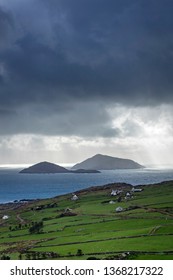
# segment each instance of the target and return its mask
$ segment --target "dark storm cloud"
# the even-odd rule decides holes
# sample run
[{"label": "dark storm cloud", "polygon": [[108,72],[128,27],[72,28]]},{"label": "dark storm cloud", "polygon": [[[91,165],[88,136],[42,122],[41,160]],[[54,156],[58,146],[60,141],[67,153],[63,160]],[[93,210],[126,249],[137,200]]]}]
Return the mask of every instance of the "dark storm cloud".
[{"label": "dark storm cloud", "polygon": [[44,105],[33,107],[26,107],[22,109],[16,110],[16,112],[5,110],[0,110],[0,135],[5,134],[19,134],[22,132],[29,134],[56,135],[76,136],[93,137],[97,137],[101,136],[106,138],[111,137],[118,136],[120,132],[118,129],[114,129],[110,127],[111,119],[108,113],[104,110],[102,110],[103,104],[99,103],[99,104],[92,103],[88,104],[87,103],[83,104],[79,103],[63,110],[58,110],[52,105],[51,107]]},{"label": "dark storm cloud", "polygon": [[[20,2],[14,0],[11,4],[5,2],[0,9],[0,85],[1,133],[29,132],[51,134],[63,134],[67,135],[73,133],[84,135],[90,132],[104,136],[117,135],[110,127],[111,120],[106,112],[105,107],[115,103],[119,103],[128,106],[152,105],[173,102],[173,97],[172,93],[173,87],[172,75],[173,71],[173,41],[172,37],[173,23],[172,13],[173,9],[173,1],[119,0],[76,0],[72,1],[68,0],[30,1]],[[91,110],[92,122],[89,118],[87,123],[86,116],[90,114]],[[88,108],[92,100],[93,107]],[[40,128],[44,125],[44,129]]]},{"label": "dark storm cloud", "polygon": [[8,37],[9,33],[12,28],[13,24],[12,18],[11,18],[10,14],[9,14],[0,7],[0,47],[2,43],[3,45],[3,43]]}]

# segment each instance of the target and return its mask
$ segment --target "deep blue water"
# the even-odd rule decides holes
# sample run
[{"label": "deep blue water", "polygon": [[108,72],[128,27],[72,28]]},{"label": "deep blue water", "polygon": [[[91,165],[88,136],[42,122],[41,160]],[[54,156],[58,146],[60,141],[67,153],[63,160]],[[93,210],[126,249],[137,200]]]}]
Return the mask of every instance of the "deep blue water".
[{"label": "deep blue water", "polygon": [[173,169],[153,169],[131,170],[125,170],[103,171],[98,174],[31,174],[19,174],[20,169],[10,169],[0,168],[0,203],[5,203],[11,201],[23,199],[28,199],[47,198],[56,196],[62,194],[73,192],[80,189],[86,188],[92,186],[103,185],[109,183],[118,182],[122,182],[129,183],[133,185],[146,184],[155,183],[164,181],[173,180]]}]

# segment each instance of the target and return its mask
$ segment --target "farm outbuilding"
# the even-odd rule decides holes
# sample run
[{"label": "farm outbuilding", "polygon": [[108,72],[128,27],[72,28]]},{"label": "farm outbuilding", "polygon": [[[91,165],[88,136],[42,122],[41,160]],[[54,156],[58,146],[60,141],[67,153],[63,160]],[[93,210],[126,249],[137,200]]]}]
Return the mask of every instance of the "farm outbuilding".
[{"label": "farm outbuilding", "polygon": [[122,212],[123,210],[123,208],[121,207],[117,207],[116,210],[116,212]]},{"label": "farm outbuilding", "polygon": [[108,203],[111,204],[115,204],[115,201],[112,201],[112,200]]},{"label": "farm outbuilding", "polygon": [[73,201],[75,201],[79,199],[77,195],[74,194],[71,199]]},{"label": "farm outbuilding", "polygon": [[7,215],[5,215],[1,218],[4,220],[9,219],[9,216]]},{"label": "farm outbuilding", "polygon": [[122,193],[124,191],[120,190],[112,190],[111,195],[112,196],[116,196]]},{"label": "farm outbuilding", "polygon": [[140,192],[144,190],[141,188],[135,188],[133,187],[131,191],[134,192]]}]

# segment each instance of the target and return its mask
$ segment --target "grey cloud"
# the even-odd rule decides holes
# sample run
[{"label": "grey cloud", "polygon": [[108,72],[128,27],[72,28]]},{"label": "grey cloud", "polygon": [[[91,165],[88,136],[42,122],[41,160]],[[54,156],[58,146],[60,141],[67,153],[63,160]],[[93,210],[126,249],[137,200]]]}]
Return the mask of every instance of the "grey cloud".
[{"label": "grey cloud", "polygon": [[13,21],[11,15],[7,12],[3,10],[3,7],[2,9],[0,5],[0,47],[2,43],[3,45],[3,41],[6,41],[7,37],[8,37],[9,33],[11,30],[13,25]]},{"label": "grey cloud", "polygon": [[124,137],[132,136],[133,137],[137,137],[141,135],[142,135],[143,131],[143,129],[138,123],[131,119],[127,119],[122,125],[121,130],[123,138]]},{"label": "grey cloud", "polygon": [[79,103],[73,104],[69,107],[63,110],[59,110],[55,105],[53,110],[48,106],[44,106],[24,108],[19,108],[18,111],[9,113],[8,111],[0,110],[0,128],[1,126],[0,134],[10,135],[11,134],[28,134],[51,135],[78,136],[91,137],[105,137],[103,138],[119,136],[119,130],[115,128],[112,128],[111,119],[110,115],[106,111],[102,109],[102,103],[89,103],[85,102],[83,103]]},{"label": "grey cloud", "polygon": [[[15,113],[8,116],[5,111],[1,111],[1,119],[0,123],[1,133],[25,133],[65,134],[102,135],[106,136],[120,134],[111,128],[111,121],[106,112],[106,107],[116,103],[132,106],[156,105],[173,102],[173,97],[172,93],[173,87],[172,75],[173,71],[173,46],[172,33],[173,21],[172,14],[173,2],[168,0],[163,1],[127,0],[122,1],[106,0],[73,0],[27,1],[20,6],[14,1],[12,6],[4,1],[4,8],[0,9],[0,35],[3,46],[0,50],[0,61],[6,69],[6,80],[0,72],[0,95],[1,107]],[[92,108],[87,107],[90,102],[94,102]],[[100,109],[97,103],[102,104]]]}]

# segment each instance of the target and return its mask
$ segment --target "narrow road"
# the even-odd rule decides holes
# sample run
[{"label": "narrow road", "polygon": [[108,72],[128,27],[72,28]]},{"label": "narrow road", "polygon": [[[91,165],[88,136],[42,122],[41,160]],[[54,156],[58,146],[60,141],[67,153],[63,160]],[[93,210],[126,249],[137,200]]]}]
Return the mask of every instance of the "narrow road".
[{"label": "narrow road", "polygon": [[15,217],[20,221],[20,223],[24,224],[25,222],[25,220],[21,218],[19,214]]}]

